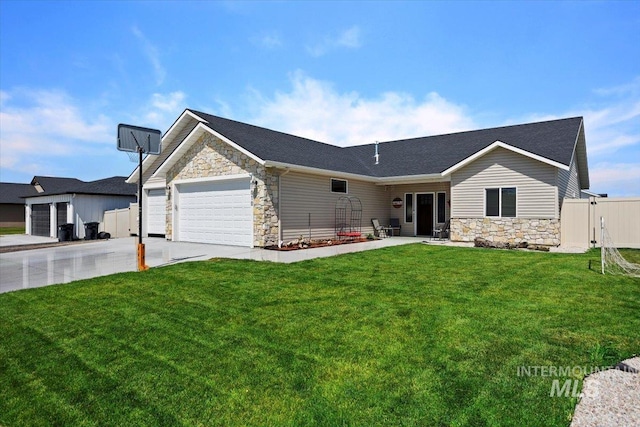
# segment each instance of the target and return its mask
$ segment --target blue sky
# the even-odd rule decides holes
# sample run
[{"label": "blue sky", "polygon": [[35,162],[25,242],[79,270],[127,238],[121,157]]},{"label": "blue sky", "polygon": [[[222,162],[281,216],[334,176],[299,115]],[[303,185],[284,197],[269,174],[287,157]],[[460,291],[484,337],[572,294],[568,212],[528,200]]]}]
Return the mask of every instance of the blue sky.
[{"label": "blue sky", "polygon": [[640,2],[336,2],[115,2],[47,2],[3,0],[0,6],[0,181],[27,182],[35,175],[64,176],[87,180],[130,174],[136,165],[115,148],[117,123],[127,123],[166,130],[186,107],[343,146],[580,115],[584,115],[592,191],[621,196],[640,195]]}]

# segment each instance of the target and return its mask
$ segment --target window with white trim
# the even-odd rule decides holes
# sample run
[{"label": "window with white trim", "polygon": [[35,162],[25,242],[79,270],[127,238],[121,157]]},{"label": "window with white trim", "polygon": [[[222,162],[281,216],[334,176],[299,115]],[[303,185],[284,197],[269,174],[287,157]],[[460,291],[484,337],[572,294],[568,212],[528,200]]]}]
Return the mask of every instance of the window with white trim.
[{"label": "window with white trim", "polygon": [[516,217],[516,209],[517,191],[515,187],[507,187],[503,188],[485,188],[485,216],[490,217]]},{"label": "window with white trim", "polygon": [[345,193],[345,195],[348,191],[348,184],[346,180],[338,179],[331,178],[331,192],[334,193]]}]

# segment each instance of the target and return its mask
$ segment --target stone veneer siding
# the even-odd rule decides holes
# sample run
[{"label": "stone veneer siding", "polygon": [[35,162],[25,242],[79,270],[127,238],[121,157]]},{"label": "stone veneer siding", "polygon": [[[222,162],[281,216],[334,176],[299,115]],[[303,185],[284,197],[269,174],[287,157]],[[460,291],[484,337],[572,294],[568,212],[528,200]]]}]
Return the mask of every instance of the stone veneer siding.
[{"label": "stone veneer siding", "polygon": [[[204,134],[196,142],[168,172],[166,178],[168,184],[175,180],[233,175],[248,173],[253,174],[253,179],[257,182],[252,200],[253,212],[253,246],[262,247],[277,244],[279,235],[277,210],[278,202],[278,176],[245,154],[233,148],[218,138],[210,134]],[[167,208],[166,239],[172,239],[172,204],[171,185],[167,193]]]},{"label": "stone veneer siding", "polygon": [[550,246],[560,246],[560,221],[556,219],[498,218],[451,218],[450,231],[452,241],[472,242],[477,236],[492,242],[508,243],[515,244],[525,242],[532,244]]}]

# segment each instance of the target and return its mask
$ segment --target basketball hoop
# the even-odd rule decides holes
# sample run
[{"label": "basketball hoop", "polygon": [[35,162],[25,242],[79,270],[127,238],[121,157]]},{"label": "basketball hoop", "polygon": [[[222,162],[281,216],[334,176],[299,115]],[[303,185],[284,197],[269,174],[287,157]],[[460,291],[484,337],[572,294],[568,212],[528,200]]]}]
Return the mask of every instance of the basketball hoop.
[{"label": "basketball hoop", "polygon": [[138,162],[138,154],[134,152],[127,151],[126,154],[127,154],[130,161],[136,163]]},{"label": "basketball hoop", "polygon": [[149,268],[145,263],[145,248],[142,242],[142,229],[143,217],[142,213],[143,205],[142,200],[143,182],[142,184],[143,175],[142,166],[143,154],[160,154],[161,148],[161,132],[158,130],[123,124],[118,124],[118,130],[117,147],[119,151],[125,151],[133,163],[137,157],[139,164],[138,168],[139,172],[138,199],[138,246],[137,250],[138,268],[139,272]]}]

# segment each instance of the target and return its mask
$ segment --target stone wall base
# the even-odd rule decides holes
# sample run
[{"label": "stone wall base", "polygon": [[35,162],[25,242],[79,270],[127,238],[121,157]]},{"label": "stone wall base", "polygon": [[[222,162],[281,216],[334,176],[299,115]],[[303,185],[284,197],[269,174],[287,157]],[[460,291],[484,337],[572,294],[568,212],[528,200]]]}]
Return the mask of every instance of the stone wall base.
[{"label": "stone wall base", "polygon": [[473,242],[476,237],[480,237],[490,242],[516,244],[524,242],[537,245],[560,246],[560,219],[536,219],[514,218],[452,218],[450,225],[451,241]]}]

